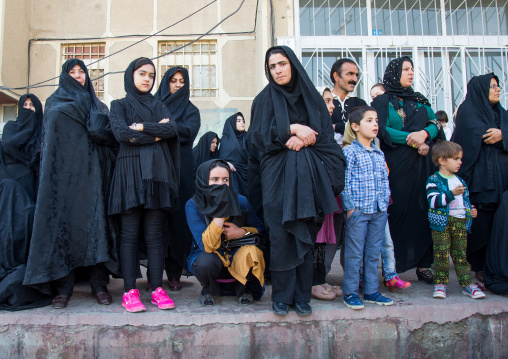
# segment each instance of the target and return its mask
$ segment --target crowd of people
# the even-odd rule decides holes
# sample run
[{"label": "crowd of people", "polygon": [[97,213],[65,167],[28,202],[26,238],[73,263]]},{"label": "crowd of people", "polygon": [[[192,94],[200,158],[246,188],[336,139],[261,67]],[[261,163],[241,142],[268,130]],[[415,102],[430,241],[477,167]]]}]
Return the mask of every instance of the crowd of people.
[{"label": "crowd of people", "polygon": [[[183,67],[168,68],[155,95],[151,94],[156,78],[155,64],[145,57],[131,61],[124,75],[125,98],[113,101],[109,110],[96,96],[86,66],[80,59],[69,59],[63,64],[57,90],[45,101],[45,110],[37,96],[28,93],[19,99],[17,119],[4,125],[0,150],[0,310],[18,310],[50,305],[57,309],[67,307],[76,281],[89,281],[92,293],[101,306],[114,303],[107,286],[111,275],[124,280],[123,306],[128,313],[145,311],[136,282],[141,276],[140,263],[146,263],[146,290],[151,292],[151,304],[165,311],[176,305],[162,285],[165,270],[170,292],[182,290],[181,275],[194,275],[202,286],[199,304],[212,307],[218,295],[234,295],[241,306],[263,298],[267,280],[271,283],[272,310],[277,315],[286,315],[291,307],[301,316],[312,314],[311,299],[331,300],[341,295],[347,308],[362,309],[365,302],[392,306],[393,300],[379,293],[378,262],[382,259],[383,283],[391,292],[412,287],[397,274],[414,269],[418,279],[434,286],[433,297],[445,299],[451,256],[463,294],[476,299],[485,298],[485,291],[508,295],[508,267],[505,257],[508,228],[508,112],[499,104],[500,82],[493,73],[473,77],[468,83],[467,96],[456,112],[453,131],[445,111],[434,112],[426,97],[412,89],[414,71],[412,59],[403,56],[388,63],[382,83],[372,86],[370,106],[364,99],[350,96],[358,82],[359,68],[352,59],[339,59],[331,68],[330,78],[334,86],[318,92],[293,50],[281,45],[266,51],[264,67],[268,83],[253,101],[248,132],[244,115],[239,111],[225,120],[221,138],[216,132],[206,132],[193,148],[201,123],[199,110],[190,100],[189,72]],[[325,281],[339,248],[344,273],[342,287]]]}]

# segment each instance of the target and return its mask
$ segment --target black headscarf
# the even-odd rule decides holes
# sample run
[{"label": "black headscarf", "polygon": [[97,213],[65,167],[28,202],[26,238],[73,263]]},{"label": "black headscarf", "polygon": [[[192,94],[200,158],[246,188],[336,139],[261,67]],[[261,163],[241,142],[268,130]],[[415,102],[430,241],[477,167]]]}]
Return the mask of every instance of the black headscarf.
[{"label": "black headscarf", "polygon": [[[147,64],[153,65],[154,71],[154,79],[156,75],[154,63],[150,59],[142,57],[131,62],[125,72],[124,77],[124,88],[126,92],[126,102],[131,106],[134,111],[134,122],[148,122],[157,123],[163,119],[161,102],[156,99],[150,92],[154,86],[147,92],[143,92],[137,89],[134,83],[134,72],[141,67]],[[140,161],[142,178],[146,186],[151,182],[167,183],[177,189],[179,180],[179,174],[172,171],[168,164],[171,160],[175,164],[174,168],[179,171],[179,152],[177,155],[170,149],[169,153],[176,156],[172,159],[167,158],[167,152],[159,150],[159,146],[141,146],[140,151]],[[179,147],[178,142],[175,146]],[[170,141],[173,143],[179,141]],[[174,121],[171,117],[170,121]]]},{"label": "black headscarf", "polygon": [[[10,121],[5,124],[2,135],[2,140],[1,144],[3,152],[17,161],[31,168],[38,162],[39,158],[38,154],[41,146],[42,126],[43,111],[41,102],[34,94],[25,94],[18,100],[18,115],[16,121]],[[30,98],[35,108],[35,112],[29,109],[24,108],[23,105],[27,98]]]},{"label": "black headscarf", "polygon": [[[456,118],[456,127],[451,140],[461,145],[463,149],[462,165],[458,173],[466,182],[470,186],[475,172],[478,176],[475,187],[469,191],[478,192],[494,188],[494,183],[496,175],[493,174],[495,163],[486,163],[491,161],[486,158],[481,159],[481,149],[485,147],[484,155],[487,156],[490,147],[499,147],[501,150],[508,151],[508,140],[507,136],[503,136],[503,140],[492,146],[484,144],[482,136],[485,135],[487,130],[491,128],[497,128],[503,130],[503,135],[508,133],[508,112],[502,107],[500,103],[493,104],[488,100],[492,77],[499,83],[498,77],[491,73],[483,75],[474,77],[468,82],[466,98],[462,104],[458,107]],[[479,164],[482,169],[474,170]],[[493,162],[500,162],[497,158]]]},{"label": "black headscarf", "polygon": [[[215,132],[209,131],[202,136],[196,146],[193,150],[194,158],[194,168],[197,169],[203,163],[209,160],[218,158],[218,150],[219,140],[218,136]],[[214,139],[217,139],[217,149],[213,152],[210,151],[211,144]]]},{"label": "black headscarf", "polygon": [[[265,57],[265,70],[269,83],[255,99],[252,108],[251,125],[249,131],[249,141],[259,152],[263,196],[264,218],[273,241],[278,241],[281,251],[271,252],[271,270],[288,270],[302,263],[304,255],[314,246],[317,234],[326,214],[332,213],[338,210],[335,198],[344,188],[345,166],[345,159],[341,149],[335,141],[329,112],[321,96],[312,83],[305,70],[292,50],[284,46],[269,48]],[[285,145],[291,136],[290,125],[296,123],[307,125],[318,133],[315,144],[297,151],[288,150]],[[287,85],[281,86],[276,83],[270,74],[268,62],[273,51],[280,53],[288,59],[291,66],[291,80]]]},{"label": "black headscarf", "polygon": [[[155,94],[155,98],[162,102],[167,106],[171,113],[172,118],[177,124],[180,141],[181,145],[188,143],[191,147],[201,125],[199,109],[190,102],[190,82],[188,72],[184,67],[171,67],[164,75],[159,88]],[[177,72],[181,72],[184,78],[184,85],[173,94],[170,94],[170,80]]]},{"label": "black headscarf", "polygon": [[[383,150],[385,146],[392,147],[396,147],[396,145],[392,144],[391,139],[385,129],[388,118],[388,109],[391,102],[396,111],[402,109],[406,116],[404,123],[403,131],[412,132],[422,130],[427,126],[429,121],[427,112],[425,108],[418,109],[417,102],[427,106],[431,105],[425,96],[418,92],[414,92],[413,87],[403,87],[400,82],[402,74],[403,63],[406,61],[413,65],[412,60],[406,56],[391,61],[385,70],[383,81],[386,92],[378,96],[373,100],[372,105],[376,110],[378,114],[379,128],[379,136]],[[431,120],[437,127],[440,132],[439,137],[444,140],[439,121],[435,120]],[[399,98],[403,99],[403,106],[400,105]]]},{"label": "black headscarf", "polygon": [[209,185],[209,177],[210,169],[214,163],[221,162],[231,175],[227,162],[220,160],[210,160],[201,164],[198,168],[196,172],[194,201],[199,212],[208,217],[213,218],[223,218],[241,215],[241,212],[238,197],[234,190],[227,185]]}]

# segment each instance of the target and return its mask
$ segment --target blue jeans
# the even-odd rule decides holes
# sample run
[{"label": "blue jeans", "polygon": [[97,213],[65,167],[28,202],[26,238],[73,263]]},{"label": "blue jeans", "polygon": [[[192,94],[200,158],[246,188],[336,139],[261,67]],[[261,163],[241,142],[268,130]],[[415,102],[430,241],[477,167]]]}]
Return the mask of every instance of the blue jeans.
[{"label": "blue jeans", "polygon": [[360,275],[360,270],[362,259],[364,262],[364,272],[363,293],[368,295],[378,292],[378,270],[379,256],[385,233],[385,228],[387,220],[387,212],[378,212],[371,214],[365,214],[355,210],[350,216],[346,223],[344,279],[343,284],[343,291],[344,295],[358,294]]},{"label": "blue jeans", "polygon": [[390,233],[388,220],[385,227],[384,238],[381,249],[382,265],[384,276],[385,281],[389,281],[398,275],[396,271],[395,263],[394,250],[393,242]]}]

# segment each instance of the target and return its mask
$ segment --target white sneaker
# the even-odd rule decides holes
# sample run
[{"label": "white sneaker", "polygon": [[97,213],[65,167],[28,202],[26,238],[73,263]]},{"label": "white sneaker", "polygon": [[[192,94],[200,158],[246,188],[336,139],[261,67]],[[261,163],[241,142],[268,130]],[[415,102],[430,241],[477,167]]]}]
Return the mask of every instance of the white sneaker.
[{"label": "white sneaker", "polygon": [[486,297],[484,293],[481,290],[476,284],[470,284],[462,289],[462,293],[463,295],[467,295],[473,298],[474,299],[482,299]]},{"label": "white sneaker", "polygon": [[446,285],[438,284],[437,283],[434,287],[433,298],[446,299]]}]

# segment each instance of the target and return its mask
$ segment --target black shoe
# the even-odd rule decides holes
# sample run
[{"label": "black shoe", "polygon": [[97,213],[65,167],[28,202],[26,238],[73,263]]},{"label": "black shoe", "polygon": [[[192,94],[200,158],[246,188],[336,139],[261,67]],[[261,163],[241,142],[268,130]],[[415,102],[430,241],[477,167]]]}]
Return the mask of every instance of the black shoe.
[{"label": "black shoe", "polygon": [[201,294],[200,298],[199,300],[202,305],[207,306],[213,306],[214,304],[214,299],[212,295],[210,294]]},{"label": "black shoe", "polygon": [[245,288],[245,292],[236,298],[238,299],[239,304],[244,305],[248,305],[252,303],[253,301],[253,297],[250,292],[246,289]]},{"label": "black shoe", "polygon": [[286,304],[281,302],[273,302],[272,305],[273,312],[277,315],[279,315],[284,316],[288,314],[289,309],[289,305]]},{"label": "black shoe", "polygon": [[417,276],[419,281],[423,281],[427,283],[428,284],[433,284],[434,277],[432,272],[428,269],[421,271],[417,268],[416,271]]},{"label": "black shoe", "polygon": [[313,314],[312,313],[312,308],[310,304],[306,302],[296,302],[294,306],[295,311],[301,316],[305,316]]}]

